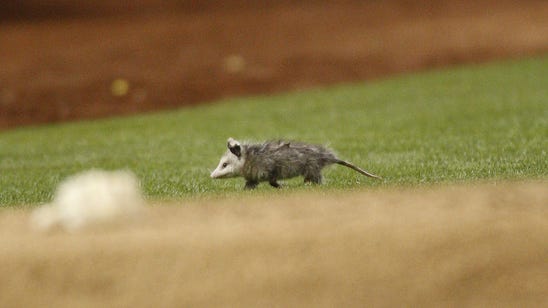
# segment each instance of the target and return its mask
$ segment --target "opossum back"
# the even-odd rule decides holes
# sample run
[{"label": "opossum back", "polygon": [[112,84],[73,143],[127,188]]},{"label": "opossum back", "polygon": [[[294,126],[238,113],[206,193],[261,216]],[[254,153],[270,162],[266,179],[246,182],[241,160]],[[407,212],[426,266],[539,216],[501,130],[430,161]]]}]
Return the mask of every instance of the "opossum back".
[{"label": "opossum back", "polygon": [[336,158],[333,152],[325,147],[320,145],[316,145],[299,142],[285,141],[271,141],[263,144],[261,153],[264,159],[271,160],[277,162],[281,161],[285,162],[301,163],[306,163],[312,161],[321,161],[326,164],[335,162]]}]

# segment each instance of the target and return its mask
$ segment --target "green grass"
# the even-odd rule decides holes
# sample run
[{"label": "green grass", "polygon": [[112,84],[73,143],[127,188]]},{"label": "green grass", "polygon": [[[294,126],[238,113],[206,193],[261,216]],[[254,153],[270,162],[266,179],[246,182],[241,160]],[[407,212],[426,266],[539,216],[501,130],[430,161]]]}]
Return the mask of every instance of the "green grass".
[{"label": "green grass", "polygon": [[[58,182],[70,174],[90,168],[118,169],[125,168],[133,170],[140,178],[147,196],[153,198],[182,198],[240,191],[243,184],[242,179],[212,181],[208,176],[224,151],[227,137],[242,139],[259,140],[283,137],[330,145],[343,158],[385,178],[382,182],[368,179],[344,167],[329,167],[325,173],[325,186],[312,189],[335,189],[389,185],[471,181],[483,179],[517,179],[546,178],[548,174],[547,156],[548,146],[548,58],[542,58],[431,72],[378,82],[347,85],[268,97],[257,97],[226,100],[215,104],[165,113],[13,130],[0,133],[0,205],[32,204],[49,201]],[[291,191],[303,189],[299,179],[285,182]],[[265,193],[275,191],[267,185],[261,185],[259,191]]]}]

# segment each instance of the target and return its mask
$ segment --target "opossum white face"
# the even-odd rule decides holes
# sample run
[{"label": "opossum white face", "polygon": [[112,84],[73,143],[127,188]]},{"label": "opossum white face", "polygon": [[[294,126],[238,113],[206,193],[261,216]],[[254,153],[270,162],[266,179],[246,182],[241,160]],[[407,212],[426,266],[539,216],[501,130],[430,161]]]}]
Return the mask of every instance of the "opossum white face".
[{"label": "opossum white face", "polygon": [[229,150],[221,157],[219,164],[215,170],[210,174],[211,178],[228,178],[241,176],[244,163],[244,159],[242,157],[242,151],[241,146],[239,142],[229,137],[227,144]]}]

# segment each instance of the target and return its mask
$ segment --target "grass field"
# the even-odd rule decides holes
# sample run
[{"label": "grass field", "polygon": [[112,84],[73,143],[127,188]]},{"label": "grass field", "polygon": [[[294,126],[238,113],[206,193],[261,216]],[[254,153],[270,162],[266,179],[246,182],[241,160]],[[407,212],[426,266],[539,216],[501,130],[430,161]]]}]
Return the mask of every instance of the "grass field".
[{"label": "grass field", "polygon": [[[545,179],[548,174],[548,161],[546,153],[548,146],[548,57],[431,72],[372,83],[355,84],[267,97],[255,97],[227,100],[214,104],[171,112],[42,127],[30,127],[0,133],[0,204],[6,206],[30,205],[50,200],[56,185],[69,174],[91,168],[116,169],[124,168],[133,170],[141,180],[146,196],[155,199],[172,199],[241,191],[243,180],[212,181],[208,176],[224,151],[227,137],[256,140],[279,138],[297,139],[331,146],[340,156],[384,178],[382,182],[371,180],[343,167],[331,167],[325,173],[325,186],[330,189],[469,181],[485,179]],[[286,191],[302,190],[303,185],[300,179],[286,182]],[[274,191],[263,184],[258,194]]]}]

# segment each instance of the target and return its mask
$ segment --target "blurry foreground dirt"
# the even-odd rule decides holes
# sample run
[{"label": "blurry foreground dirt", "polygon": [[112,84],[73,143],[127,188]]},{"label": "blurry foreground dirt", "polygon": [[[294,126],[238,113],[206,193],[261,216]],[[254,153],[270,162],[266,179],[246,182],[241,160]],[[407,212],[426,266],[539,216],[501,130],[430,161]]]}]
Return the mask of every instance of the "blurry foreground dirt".
[{"label": "blurry foreground dirt", "polygon": [[548,301],[548,193],[546,182],[536,183],[514,183],[407,190],[386,190],[290,194],[275,198],[254,197],[189,201],[184,204],[156,205],[138,224],[86,230],[72,234],[57,232],[42,235],[29,229],[27,212],[2,210],[0,216],[0,307],[37,307],[45,304],[56,307],[121,307],[271,306],[284,307],[443,306],[540,307]]},{"label": "blurry foreground dirt", "polygon": [[126,4],[103,0],[95,1],[28,0],[0,3],[0,129],[22,125],[46,123],[133,113],[177,107],[214,100],[222,97],[269,93],[382,77],[391,74],[465,63],[476,63],[495,59],[525,57],[545,54],[548,50],[548,2],[543,0],[475,0],[459,1],[445,0],[411,1],[403,0],[369,1],[348,0],[264,1],[239,0],[215,1],[175,1],[141,0]]}]

